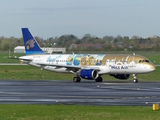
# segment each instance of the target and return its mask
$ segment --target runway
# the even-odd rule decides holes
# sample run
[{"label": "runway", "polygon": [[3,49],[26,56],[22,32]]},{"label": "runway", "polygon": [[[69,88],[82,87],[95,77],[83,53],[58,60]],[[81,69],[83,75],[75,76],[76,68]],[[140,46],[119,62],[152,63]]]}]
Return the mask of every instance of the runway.
[{"label": "runway", "polygon": [[160,82],[154,83],[148,83],[150,82],[142,83],[120,82],[116,83],[115,81],[113,82],[109,82],[97,83],[93,81],[83,81],[79,83],[73,83],[71,79],[71,81],[60,80],[60,81],[53,80],[47,81],[24,81],[18,80],[20,81],[13,81],[15,80],[10,81],[6,80],[7,81],[0,80],[0,103],[21,104],[68,104],[89,105],[121,105],[142,106],[149,106],[153,104],[154,103],[160,103]]}]

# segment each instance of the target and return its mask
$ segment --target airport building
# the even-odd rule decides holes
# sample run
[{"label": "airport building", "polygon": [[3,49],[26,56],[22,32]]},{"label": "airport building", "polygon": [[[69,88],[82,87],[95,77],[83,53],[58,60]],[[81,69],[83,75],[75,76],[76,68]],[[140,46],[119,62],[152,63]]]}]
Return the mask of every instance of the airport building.
[{"label": "airport building", "polygon": [[14,48],[14,53],[26,53],[25,48],[24,46],[18,46]]},{"label": "airport building", "polygon": [[[51,48],[47,47],[45,48],[41,48],[46,54],[59,53],[66,53],[66,48]],[[27,53],[25,51],[25,47],[23,46],[18,46],[14,48],[14,53]]]},{"label": "airport building", "polygon": [[52,48],[46,47],[48,48],[41,48],[44,52],[49,54],[56,53],[66,53],[66,48]]}]

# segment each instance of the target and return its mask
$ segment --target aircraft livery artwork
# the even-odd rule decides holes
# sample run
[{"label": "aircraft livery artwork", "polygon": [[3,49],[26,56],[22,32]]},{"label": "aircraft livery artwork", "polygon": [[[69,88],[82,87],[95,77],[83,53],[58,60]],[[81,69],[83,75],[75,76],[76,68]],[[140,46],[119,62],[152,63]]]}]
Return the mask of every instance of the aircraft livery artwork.
[{"label": "aircraft livery artwork", "polygon": [[97,82],[102,82],[102,75],[107,74],[121,80],[129,78],[131,74],[132,74],[134,78],[134,82],[138,82],[137,78],[137,74],[142,74],[151,72],[155,70],[155,66],[146,57],[137,55],[107,54],[53,54],[49,55],[44,53],[41,49],[39,45],[28,29],[29,28],[22,28],[22,32],[26,51],[26,56],[19,57],[20,61],[34,66],[39,67],[42,69],[48,70],[56,72],[62,72],[72,73],[76,75],[73,79],[74,82],[80,82],[82,77],[83,78],[89,80],[94,80]]},{"label": "aircraft livery artwork", "polygon": [[[105,55],[96,55],[92,56],[94,55],[91,56],[86,54],[77,54],[76,56],[72,55],[68,55],[66,61],[66,65],[73,65],[77,66],[79,65],[83,66],[88,65],[96,65],[98,66],[102,65],[102,61],[106,61],[103,59]],[[58,65],[58,62],[60,62],[58,58],[61,58],[61,55],[58,56],[60,57],[51,58],[51,57],[50,55],[47,59],[48,61],[54,63],[55,61]]]},{"label": "aircraft livery artwork", "polygon": [[[118,55],[115,57],[114,57],[111,55],[102,54],[94,55],[80,54],[76,54],[78,55],[68,55],[64,56],[63,54],[63,59],[66,59],[66,65],[84,66],[99,66],[103,65],[102,66],[106,65],[106,62],[110,62],[114,63],[113,62],[118,65],[121,64],[119,65],[125,65],[126,63],[130,63],[130,65],[134,61],[134,57],[133,56],[131,60],[130,61],[131,56],[128,56],[128,57],[125,55],[121,56],[121,61],[119,58],[116,62],[116,59]],[[62,57],[60,56],[62,55],[55,56],[57,57],[52,58],[53,55],[47,58],[47,61],[50,63],[58,64],[60,63],[61,65],[61,61],[60,61]],[[113,69],[120,69],[120,67],[116,67],[115,65],[110,67]],[[127,67],[124,67],[122,66],[122,69],[127,69]],[[68,58],[65,58],[66,57]]]}]

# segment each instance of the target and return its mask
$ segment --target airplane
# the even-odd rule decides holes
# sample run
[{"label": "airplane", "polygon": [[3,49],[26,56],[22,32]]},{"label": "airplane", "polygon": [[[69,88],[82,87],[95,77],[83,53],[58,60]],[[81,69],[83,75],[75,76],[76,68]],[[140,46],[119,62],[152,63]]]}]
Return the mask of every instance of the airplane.
[{"label": "airplane", "polygon": [[102,76],[107,74],[116,78],[122,80],[128,79],[131,75],[132,74],[134,78],[133,81],[134,83],[138,83],[137,74],[142,74],[149,73],[155,70],[155,64],[151,63],[149,59],[143,56],[132,54],[134,55],[118,54],[67,54],[46,54],[44,53],[39,45],[36,40],[31,33],[28,28],[22,28],[22,31],[25,48],[26,52],[26,56],[23,56],[19,57],[19,60],[24,63],[41,68],[41,70],[43,69],[55,72],[67,73],[71,73],[75,74],[75,77],[73,78],[73,82],[80,82],[81,78],[89,80],[94,80],[97,82],[102,82],[103,80]]}]

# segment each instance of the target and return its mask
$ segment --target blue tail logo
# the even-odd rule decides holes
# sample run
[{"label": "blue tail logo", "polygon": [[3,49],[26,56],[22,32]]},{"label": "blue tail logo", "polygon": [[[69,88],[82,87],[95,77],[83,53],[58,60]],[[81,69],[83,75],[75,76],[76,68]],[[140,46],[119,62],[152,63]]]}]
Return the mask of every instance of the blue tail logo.
[{"label": "blue tail logo", "polygon": [[28,40],[26,43],[26,47],[28,51],[29,49],[34,47],[35,45],[34,46],[35,42],[34,40]]},{"label": "blue tail logo", "polygon": [[30,32],[28,28],[22,28],[22,31],[24,43],[26,52],[26,55],[35,54],[44,54],[44,53],[35,39]]}]

